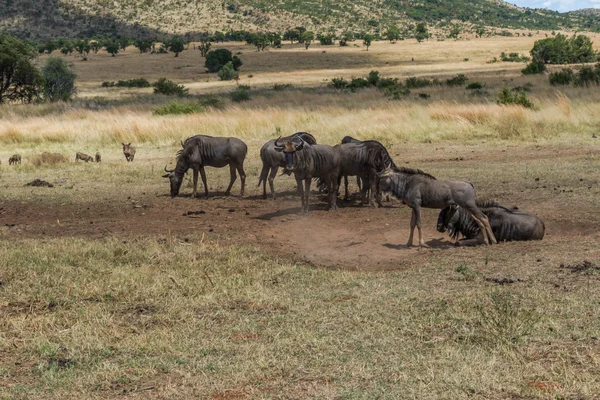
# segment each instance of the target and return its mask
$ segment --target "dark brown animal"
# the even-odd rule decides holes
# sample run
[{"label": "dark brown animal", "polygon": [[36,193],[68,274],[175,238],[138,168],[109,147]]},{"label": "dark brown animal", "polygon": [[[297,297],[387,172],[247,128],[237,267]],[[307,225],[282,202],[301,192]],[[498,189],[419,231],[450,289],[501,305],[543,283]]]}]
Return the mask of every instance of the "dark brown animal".
[{"label": "dark brown animal", "polygon": [[208,188],[204,166],[220,168],[230,165],[230,183],[224,195],[229,195],[232,187],[237,177],[236,170],[239,172],[241,180],[241,189],[240,196],[244,196],[245,180],[246,176],[243,165],[247,152],[247,147],[245,143],[239,139],[230,137],[212,137],[204,135],[197,135],[187,139],[182,145],[182,149],[178,153],[177,164],[175,169],[169,170],[165,167],[166,174],[162,177],[170,179],[171,197],[174,197],[178,195],[185,174],[190,167],[193,171],[193,181],[194,187],[192,195],[195,197],[197,193],[198,172],[200,172],[205,190],[206,197],[208,197]]},{"label": "dark brown animal", "polygon": [[133,162],[136,152],[136,148],[129,143],[127,144],[122,143],[123,148],[123,152],[127,162]]},{"label": "dark brown animal", "polygon": [[481,212],[476,203],[474,186],[469,181],[442,181],[420,170],[405,168],[386,169],[378,175],[382,191],[388,191],[397,198],[412,208],[412,213],[410,234],[407,246],[412,246],[415,224],[418,228],[419,240],[419,248],[425,245],[422,237],[421,218],[421,207],[442,209],[448,206],[459,206],[472,216],[482,233],[485,244],[497,243],[486,215]]},{"label": "dark brown animal", "polygon": [[84,153],[78,152],[76,154],[75,160],[76,162],[80,160],[85,161],[86,163],[91,161],[92,162],[94,161],[93,157],[90,156]]},{"label": "dark brown animal", "polygon": [[[509,209],[493,201],[477,203],[478,208],[487,216],[493,233],[497,241],[516,241],[539,240],[543,239],[545,231],[545,224],[535,215],[515,208]],[[456,241],[456,246],[471,246],[483,244],[484,240],[480,229],[471,216],[463,208],[456,206],[450,206],[443,209],[438,216],[437,231],[446,232]],[[457,240],[462,235],[463,239]]]},{"label": "dark brown animal", "polygon": [[9,165],[14,165],[21,164],[21,155],[17,154],[13,154],[9,159]]},{"label": "dark brown animal", "polygon": [[98,151],[95,155],[95,161],[96,163],[100,163],[101,161],[101,155]]}]

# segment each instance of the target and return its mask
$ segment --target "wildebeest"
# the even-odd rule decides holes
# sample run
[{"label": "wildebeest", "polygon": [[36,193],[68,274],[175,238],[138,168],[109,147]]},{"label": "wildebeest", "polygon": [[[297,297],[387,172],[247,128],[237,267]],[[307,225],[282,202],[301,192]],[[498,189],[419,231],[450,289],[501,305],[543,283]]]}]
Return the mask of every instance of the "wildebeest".
[{"label": "wildebeest", "polygon": [[127,162],[132,162],[134,159],[136,152],[136,148],[129,143],[127,144],[122,143],[123,148],[123,152]]},{"label": "wildebeest", "polygon": [[337,185],[339,165],[339,151],[337,147],[316,144],[310,145],[300,138],[299,142],[290,138],[281,144],[280,138],[275,141],[274,146],[275,150],[283,153],[285,162],[285,168],[294,173],[301,199],[302,209],[302,214],[307,215],[309,210],[310,187],[313,178],[320,178],[328,190],[328,195],[329,209],[333,211],[338,209],[337,204]]},{"label": "wildebeest", "polygon": [[[478,208],[487,216],[493,233],[497,241],[514,241],[541,240],[545,232],[544,223],[535,215],[515,208],[509,209],[493,201],[477,203]],[[438,217],[437,228],[439,232],[447,232],[456,241],[457,246],[468,246],[484,244],[483,236],[479,227],[468,213],[459,206],[448,206],[441,211]],[[461,234],[463,239],[457,240]]]},{"label": "wildebeest", "polygon": [[98,151],[95,155],[95,162],[97,163],[101,162],[101,155]]},{"label": "wildebeest", "polygon": [[402,168],[387,168],[379,174],[381,189],[387,191],[412,208],[412,213],[410,235],[407,245],[412,246],[415,225],[417,226],[419,235],[419,249],[425,244],[422,238],[421,219],[421,207],[442,209],[448,206],[459,206],[472,216],[482,232],[485,244],[497,243],[487,217],[479,209],[476,204],[474,186],[469,181],[442,181],[418,169]]},{"label": "wildebeest", "polygon": [[177,164],[175,169],[169,170],[165,167],[167,174],[162,176],[170,179],[171,195],[173,197],[178,196],[184,175],[190,167],[193,171],[193,197],[197,195],[198,171],[200,171],[205,191],[205,194],[208,198],[208,189],[204,167],[208,166],[212,167],[221,168],[229,165],[231,177],[229,185],[224,195],[229,195],[232,187],[237,177],[236,170],[239,172],[241,180],[241,189],[240,196],[244,196],[245,180],[246,176],[243,165],[247,152],[247,147],[245,143],[239,139],[231,137],[212,137],[204,135],[197,135],[187,139],[182,145],[182,149],[178,153]]},{"label": "wildebeest", "polygon": [[21,164],[21,155],[17,154],[13,154],[9,159],[9,165],[14,165]]},{"label": "wildebeest", "polygon": [[[284,156],[282,152],[276,150],[274,145],[276,140],[272,139],[265,143],[260,150],[260,155],[263,165],[258,184],[259,187],[263,183],[263,198],[267,199],[266,185],[268,179],[273,201],[276,197],[274,186],[274,180],[278,171],[279,167],[285,167]],[[313,145],[317,143],[315,138],[310,133],[304,132],[298,132],[290,136],[282,138],[279,138],[280,142],[285,142],[289,140],[300,143],[300,138],[309,145]]]},{"label": "wildebeest", "polygon": [[340,167],[338,181],[339,186],[342,177],[344,177],[345,185],[345,200],[349,199],[348,182],[347,176],[357,176],[357,183],[361,192],[363,205],[366,202],[367,192],[369,192],[369,204],[374,207],[381,204],[381,196],[380,191],[377,187],[376,173],[383,171],[387,165],[395,169],[395,165],[386,148],[379,142],[374,140],[360,141],[346,136],[339,147],[340,151]]},{"label": "wildebeest", "polygon": [[76,154],[75,160],[76,162],[80,160],[87,162],[85,163],[92,161],[93,163],[94,159],[94,158],[84,153],[78,152]]}]

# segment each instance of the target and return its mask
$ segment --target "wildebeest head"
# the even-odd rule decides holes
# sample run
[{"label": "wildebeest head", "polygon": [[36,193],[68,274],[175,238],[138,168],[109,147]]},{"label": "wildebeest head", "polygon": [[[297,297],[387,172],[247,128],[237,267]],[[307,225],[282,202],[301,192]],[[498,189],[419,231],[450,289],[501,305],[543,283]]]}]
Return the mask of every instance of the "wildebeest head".
[{"label": "wildebeest head", "polygon": [[161,177],[166,178],[170,179],[170,191],[171,197],[174,197],[178,195],[183,181],[183,177],[179,177],[175,175],[174,170],[167,170],[166,166],[165,165],[165,170],[166,174]]},{"label": "wildebeest head", "polygon": [[453,231],[453,227],[454,223],[458,221],[459,215],[458,210],[458,206],[454,205],[442,209],[438,217],[437,226],[437,230],[442,233],[446,231],[446,230]]},{"label": "wildebeest head", "polygon": [[388,167],[384,169],[380,172],[376,174],[379,184],[380,191],[381,190],[385,192],[390,190],[392,184],[391,173],[392,175],[392,170],[388,165]]},{"label": "wildebeest head", "polygon": [[284,158],[286,165],[286,169],[292,171],[294,170],[294,157],[296,152],[302,150],[304,146],[305,142],[303,139],[299,138],[299,141],[295,142],[296,141],[289,140],[282,144],[278,143],[281,137],[274,142],[274,147],[276,151],[284,153]]}]

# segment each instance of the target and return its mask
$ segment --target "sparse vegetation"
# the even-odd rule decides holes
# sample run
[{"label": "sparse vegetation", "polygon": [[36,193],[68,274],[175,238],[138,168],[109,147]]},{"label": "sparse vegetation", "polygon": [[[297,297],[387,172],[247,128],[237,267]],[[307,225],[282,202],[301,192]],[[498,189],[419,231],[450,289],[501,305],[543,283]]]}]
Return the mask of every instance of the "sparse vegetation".
[{"label": "sparse vegetation", "polygon": [[497,97],[497,103],[500,105],[518,105],[527,108],[533,109],[534,105],[527,97],[524,91],[520,90],[511,90],[507,87],[504,87]]},{"label": "sparse vegetation", "polygon": [[153,112],[154,115],[162,116],[165,115],[172,115],[191,114],[198,113],[204,111],[204,108],[200,104],[194,103],[182,103],[175,101],[155,109]]},{"label": "sparse vegetation", "polygon": [[236,103],[243,102],[251,100],[251,98],[250,87],[241,85],[236,88],[236,90],[231,93],[231,100]]},{"label": "sparse vegetation", "polygon": [[554,86],[559,85],[568,85],[572,83],[574,79],[574,75],[573,70],[569,68],[565,68],[560,71],[550,73],[549,80],[550,84]]},{"label": "sparse vegetation", "polygon": [[153,84],[154,90],[154,94],[158,94],[170,96],[184,96],[188,94],[188,90],[183,85],[179,85],[171,81],[166,78],[160,78],[157,82]]}]

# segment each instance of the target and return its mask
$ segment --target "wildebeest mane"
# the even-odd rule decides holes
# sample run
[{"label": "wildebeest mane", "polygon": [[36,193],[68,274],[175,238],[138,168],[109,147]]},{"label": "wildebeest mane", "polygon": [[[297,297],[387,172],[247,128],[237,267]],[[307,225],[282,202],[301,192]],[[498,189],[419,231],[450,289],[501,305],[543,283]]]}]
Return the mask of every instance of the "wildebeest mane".
[{"label": "wildebeest mane", "polygon": [[438,180],[434,176],[419,169],[415,169],[404,167],[397,167],[392,169],[395,170],[393,171],[412,175],[422,175],[429,178],[433,180]]}]

